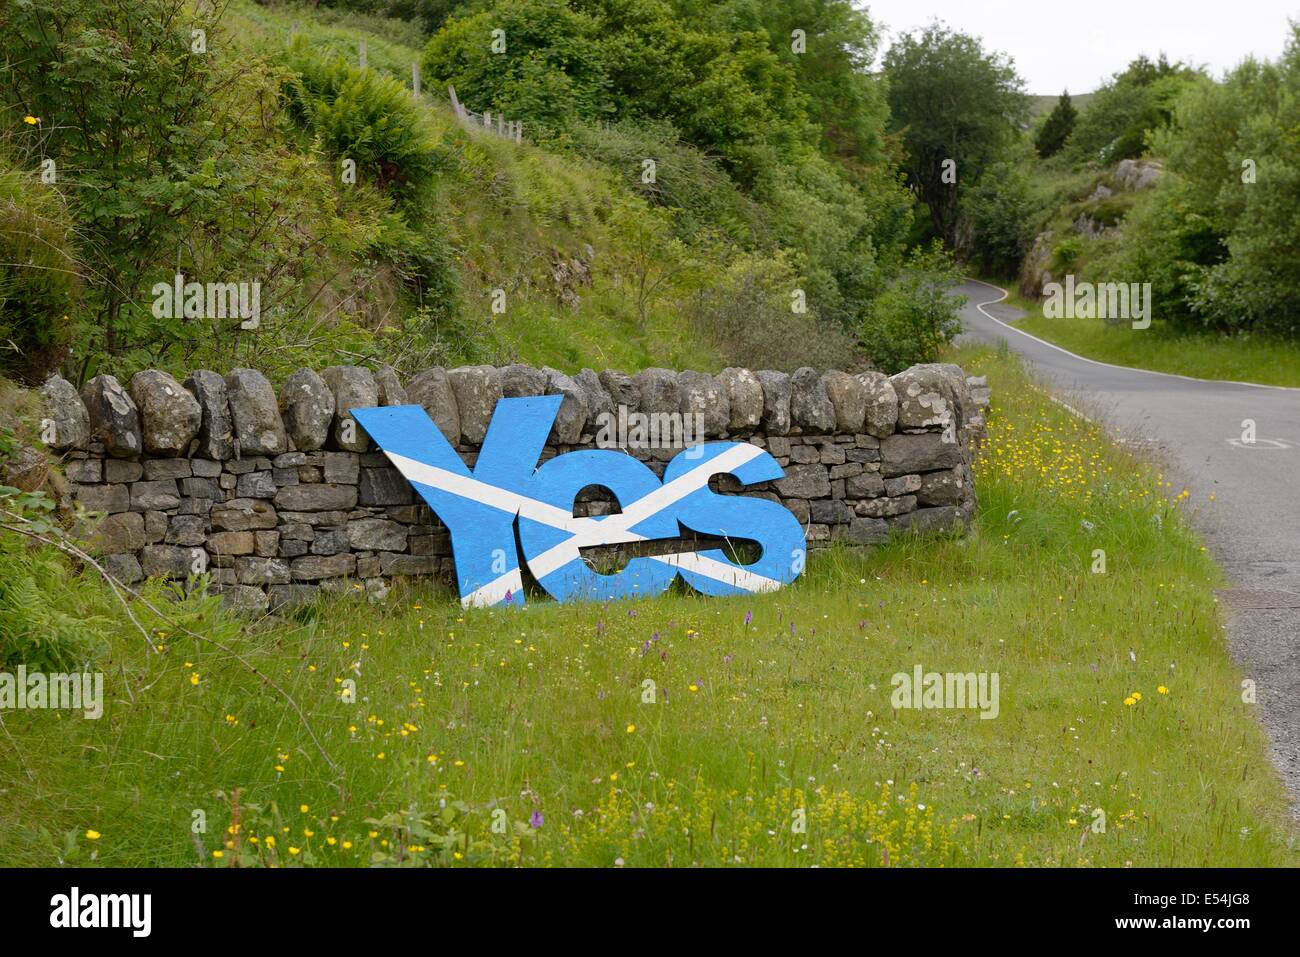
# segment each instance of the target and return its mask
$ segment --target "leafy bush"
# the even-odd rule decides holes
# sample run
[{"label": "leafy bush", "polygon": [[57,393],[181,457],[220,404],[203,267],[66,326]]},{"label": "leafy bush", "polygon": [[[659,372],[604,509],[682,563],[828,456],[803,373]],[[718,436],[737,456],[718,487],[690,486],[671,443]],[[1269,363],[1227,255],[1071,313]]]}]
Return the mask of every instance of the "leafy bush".
[{"label": "leafy bush", "polygon": [[880,369],[891,374],[918,363],[935,361],[942,346],[953,338],[961,328],[957,314],[962,298],[951,294],[951,288],[962,280],[949,254],[936,244],[927,250],[917,250],[910,257],[901,274],[873,304],[870,316],[860,327],[860,339],[870,357]]},{"label": "leafy bush", "polygon": [[[9,670],[22,663],[32,670],[67,672],[80,669],[103,649],[108,638],[103,618],[87,613],[75,583],[69,580],[67,564],[53,548],[34,548],[26,537],[12,530],[18,527],[39,534],[58,534],[53,518],[54,503],[45,495],[0,485],[0,667]],[[0,466],[11,451],[8,433],[0,428]]]},{"label": "leafy bush", "polygon": [[61,196],[54,188],[42,184],[33,172],[7,167],[0,157],[0,371],[32,385],[41,381],[64,359],[72,340],[71,319],[80,279],[71,222]]},{"label": "leafy bush", "polygon": [[[628,190],[644,197],[651,204],[674,208],[676,234],[686,241],[717,232],[741,246],[752,246],[762,233],[764,209],[741,192],[715,159],[681,140],[675,128],[666,121],[623,119],[604,126],[578,119],[570,121],[565,130],[565,143],[575,152],[614,171]],[[650,157],[656,162],[653,182],[645,182],[643,162]]]},{"label": "leafy bush", "polygon": [[988,168],[962,197],[962,209],[965,226],[962,252],[987,275],[1010,276],[1019,270],[1021,262],[1033,239],[1033,211],[1029,193],[1027,164],[1001,161]]},{"label": "leafy bush", "polygon": [[795,313],[792,308],[794,291],[802,284],[788,253],[777,253],[770,257],[754,252],[739,255],[694,296],[689,309],[693,323],[714,342],[728,363],[749,368],[791,371],[802,366],[850,368],[863,361],[855,353],[854,340],[839,327],[819,320],[813,311]]},{"label": "leafy bush", "polygon": [[[599,51],[598,22],[592,15],[575,10],[564,0],[500,0],[488,10],[477,10],[448,21],[430,40],[423,54],[423,70],[431,83],[454,85],[466,107],[478,111],[505,112],[512,118],[521,118],[530,123],[557,126],[568,116],[598,117],[606,112],[604,67]],[[504,52],[493,52],[494,29],[503,31]]]},{"label": "leafy bush", "polygon": [[1137,158],[1146,151],[1150,135],[1170,122],[1177,102],[1182,93],[1204,79],[1202,75],[1180,63],[1170,64],[1162,54],[1158,61],[1152,62],[1142,55],[1096,92],[1086,111],[1078,118],[1068,142],[1067,152],[1075,159],[1111,164],[1127,158]]},{"label": "leafy bush", "polygon": [[1053,245],[1050,263],[1051,271],[1058,276],[1077,271],[1082,261],[1087,244],[1083,237],[1075,234],[1071,234],[1062,238]]},{"label": "leafy bush", "polygon": [[305,40],[299,37],[287,58],[295,74],[288,86],[296,112],[336,157],[356,161],[358,178],[368,175],[377,186],[408,196],[429,181],[438,164],[436,141],[409,91],[399,81],[372,70],[363,70],[338,57],[319,58],[307,49]]}]

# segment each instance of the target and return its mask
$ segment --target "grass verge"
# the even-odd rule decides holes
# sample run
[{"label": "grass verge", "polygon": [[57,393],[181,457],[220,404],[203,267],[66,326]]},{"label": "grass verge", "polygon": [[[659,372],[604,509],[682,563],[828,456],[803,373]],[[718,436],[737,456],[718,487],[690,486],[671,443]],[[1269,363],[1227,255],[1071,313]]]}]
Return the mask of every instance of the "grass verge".
[{"label": "grass verge", "polygon": [[1300,342],[1257,336],[1232,337],[1208,334],[1182,333],[1172,330],[1162,321],[1154,320],[1149,329],[1134,329],[1128,324],[1112,325],[1101,319],[1050,319],[1043,316],[1042,304],[1013,295],[1008,302],[1028,312],[1025,317],[1012,323],[1018,328],[1084,357],[1117,365],[1206,379],[1248,382],[1269,385],[1300,387]]},{"label": "grass verge", "polygon": [[[297,699],[335,767],[319,753],[292,708],[228,655],[149,622],[165,650],[155,654],[123,623],[104,660],[107,708],[98,722],[51,711],[8,712],[0,748],[0,859],[13,866],[87,862],[102,865],[914,865],[1293,866],[1299,862],[1284,795],[1228,654],[1212,591],[1219,573],[1177,513],[1193,506],[1158,475],[1038,393],[1014,359],[968,350],[958,360],[991,380],[995,404],[977,477],[981,507],[970,537],[903,541],[866,553],[823,553],[791,589],[748,599],[702,599],[681,593],[642,603],[568,607],[540,599],[521,612],[464,612],[444,594],[410,591],[381,608],[323,603],[288,621],[241,624],[197,597],[183,607],[190,627],[226,640]],[[894,710],[891,677],[920,665],[925,671],[998,673],[1000,696],[996,719],[971,710]],[[106,596],[98,613],[122,621]]]}]

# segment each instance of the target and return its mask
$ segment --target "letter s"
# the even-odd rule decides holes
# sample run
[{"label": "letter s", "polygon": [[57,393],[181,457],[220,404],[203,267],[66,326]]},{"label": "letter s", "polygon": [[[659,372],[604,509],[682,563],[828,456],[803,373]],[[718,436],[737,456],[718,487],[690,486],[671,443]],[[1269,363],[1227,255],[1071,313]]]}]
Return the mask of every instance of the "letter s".
[{"label": "letter s", "polygon": [[658,559],[674,565],[691,587],[705,594],[715,596],[771,591],[791,582],[802,572],[802,563],[791,562],[791,555],[806,549],[804,531],[795,516],[778,503],[763,499],[717,494],[708,488],[708,479],[715,474],[730,474],[746,485],[783,478],[785,472],[769,453],[751,444],[736,442],[716,442],[703,445],[703,455],[691,461],[681,452],[667,465],[664,477],[665,489],[679,481],[695,488],[679,501],[675,511],[678,522],[695,532],[727,538],[757,541],[762,550],[761,557],[749,566],[732,562],[721,549],[665,556]]}]

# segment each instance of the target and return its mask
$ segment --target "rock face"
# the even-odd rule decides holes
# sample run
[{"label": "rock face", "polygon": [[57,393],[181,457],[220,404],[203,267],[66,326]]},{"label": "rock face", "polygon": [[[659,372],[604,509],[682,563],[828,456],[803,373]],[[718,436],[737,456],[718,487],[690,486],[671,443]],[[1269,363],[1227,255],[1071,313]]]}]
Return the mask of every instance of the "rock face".
[{"label": "rock face", "polygon": [[791,390],[790,377],[785,373],[769,370],[760,370],[756,374],[763,391],[763,421],[769,435],[787,435],[791,427]]},{"label": "rock face", "polygon": [[889,377],[879,372],[859,373],[856,377],[863,386],[866,403],[865,410],[864,428],[867,433],[878,438],[883,438],[893,433],[898,425],[899,403],[898,396]]},{"label": "rock face", "polygon": [[90,437],[90,420],[85,404],[73,385],[58,375],[51,375],[40,389],[43,409],[42,438],[50,448],[57,450],[84,448]]},{"label": "rock face", "polygon": [[583,391],[588,410],[587,427],[590,430],[597,428],[599,422],[605,421],[605,417],[616,415],[615,404],[610,394],[601,382],[597,373],[593,369],[584,368],[573,379]]},{"label": "rock face", "polygon": [[371,370],[358,366],[336,366],[325,369],[321,377],[334,395],[334,421],[331,431],[331,443],[334,448],[362,453],[370,448],[370,439],[357,423],[349,410],[356,408],[372,408],[379,405],[379,389]]},{"label": "rock face", "polygon": [[822,376],[821,384],[833,407],[835,429],[842,432],[855,433],[862,431],[866,413],[866,391],[861,381],[854,376],[837,370],[830,370]]},{"label": "rock face", "polygon": [[374,373],[379,395],[379,404],[383,406],[396,406],[408,404],[408,397],[396,371],[391,366],[382,366]]},{"label": "rock face", "polygon": [[548,377],[542,370],[519,364],[515,364],[502,368],[501,373],[501,381],[503,396],[509,398],[537,396],[544,395]]},{"label": "rock face", "polygon": [[158,370],[146,370],[137,373],[130,382],[130,394],[141,414],[143,447],[146,453],[161,456],[175,456],[185,454],[198,433],[202,422],[202,411],[197,399],[169,374]]},{"label": "rock face", "polygon": [[729,429],[738,431],[756,428],[761,421],[764,408],[764,400],[763,387],[755,374],[747,369],[731,367],[725,369],[719,374],[719,378],[726,390],[730,412]]},{"label": "rock face", "polygon": [[1126,159],[1119,162],[1117,166],[1113,177],[1115,181],[1122,189],[1130,191],[1138,191],[1152,187],[1156,184],[1163,173],[1163,166],[1157,162],[1144,160]]},{"label": "rock face", "polygon": [[574,379],[556,370],[547,367],[546,371],[548,378],[546,394],[553,395],[560,395],[564,397],[554,423],[551,435],[552,439],[561,444],[576,444],[581,438],[583,429],[588,419],[587,399],[585,392]]},{"label": "rock face", "polygon": [[257,370],[237,368],[225,378],[232,423],[232,431],[235,448],[243,455],[260,455],[277,454],[286,450],[287,436],[279,414],[276,396],[269,380]]},{"label": "rock face", "polygon": [[433,367],[417,374],[407,384],[408,401],[422,406],[435,424],[452,445],[460,443],[461,429],[459,414],[454,393],[445,369],[441,367]]},{"label": "rock face", "polygon": [[661,368],[647,368],[636,373],[632,378],[639,395],[639,411],[647,413],[675,413],[679,411],[680,401],[680,393],[677,376],[674,372]]},{"label": "rock face", "polygon": [[629,413],[639,411],[640,407],[640,391],[633,378],[625,373],[613,370],[604,370],[597,376],[606,390],[615,406],[623,406]]},{"label": "rock face", "polygon": [[297,451],[308,452],[323,448],[328,440],[335,413],[335,395],[320,375],[309,369],[299,369],[290,375],[281,390],[279,405],[285,429]]},{"label": "rock face", "polygon": [[679,374],[678,381],[680,400],[680,410],[683,415],[698,414],[702,416],[705,436],[718,437],[726,434],[730,423],[730,403],[726,389],[718,378],[701,372],[686,371]]},{"label": "rock face", "polygon": [[109,455],[122,458],[139,456],[143,447],[138,408],[114,376],[101,374],[88,381],[83,387],[81,396],[88,413],[91,438],[101,443]]},{"label": "rock face", "polygon": [[832,432],[835,428],[835,411],[821,378],[814,369],[806,367],[798,370],[791,376],[790,383],[791,392],[790,405],[792,423],[807,432]]},{"label": "rock face", "polygon": [[945,372],[933,364],[914,366],[890,378],[899,401],[898,414],[898,429],[944,428],[956,424],[957,411],[953,386]]},{"label": "rock face", "polygon": [[501,375],[495,367],[487,365],[478,365],[456,368],[448,371],[448,378],[451,384],[459,414],[462,435],[465,441],[474,444],[481,444],[485,436],[497,402],[503,395]]},{"label": "rock face", "polygon": [[233,430],[225,378],[215,372],[207,370],[199,370],[192,373],[184,382],[185,387],[194,396],[200,407],[201,417],[196,456],[215,461],[223,461],[233,456],[234,449]]},{"label": "rock face", "polygon": [[[195,585],[201,575],[234,607],[259,613],[308,601],[319,587],[382,598],[392,577],[427,575],[454,580],[449,533],[384,455],[342,434],[347,409],[402,401],[396,373],[341,366],[326,371],[296,370],[284,383],[278,402],[266,377],[251,369],[193,372],[182,389],[171,376],[152,370],[136,375],[128,395],[110,375],[90,381],[79,397],[68,383],[52,379],[43,391],[48,426],[66,447],[64,469],[72,500],[99,516],[84,529],[87,543],[122,582],[162,576]],[[567,373],[521,366],[426,370],[411,379],[404,399],[423,406],[472,467],[499,398],[550,394],[563,398],[542,460],[567,451],[593,448],[600,442],[598,416],[620,410],[703,417],[705,436],[724,436],[765,449],[784,471],[780,479],[744,488],[730,475],[715,478],[716,493],[757,496],[781,504],[804,526],[808,546],[877,544],[901,533],[958,531],[969,524],[976,503],[971,467],[989,401],[988,385],[948,363],[915,366],[893,377],[869,373],[727,369],[716,375],[648,368],[632,376],[611,370]],[[619,510],[619,502],[590,487],[571,506],[575,517],[606,516]],[[629,444],[625,451],[660,476],[678,448]],[[48,468],[48,457],[33,452],[32,468]]]}]

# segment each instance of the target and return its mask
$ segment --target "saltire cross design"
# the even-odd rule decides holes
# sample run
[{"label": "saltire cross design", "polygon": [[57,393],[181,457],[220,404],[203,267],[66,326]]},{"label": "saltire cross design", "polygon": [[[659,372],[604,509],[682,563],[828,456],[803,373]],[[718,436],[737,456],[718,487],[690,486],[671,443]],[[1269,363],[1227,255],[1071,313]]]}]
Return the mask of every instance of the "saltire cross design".
[{"label": "saltire cross design", "polygon": [[[707,485],[715,474],[729,474],[745,485],[782,478],[785,472],[768,452],[748,443],[718,441],[685,449],[667,464],[662,482],[649,467],[627,453],[608,449],[588,449],[561,454],[537,465],[564,396],[552,395],[498,400],[477,460],[471,471],[420,405],[349,409],[355,418],[449,530],[459,592],[464,607],[525,604],[519,555],[542,588],[561,602],[661,595],[679,574],[696,590],[709,596],[771,591],[796,579],[804,567],[806,541],[800,522],[782,505],[765,499],[715,494]],[[762,557],[747,566],[732,561],[721,549],[635,557],[617,574],[598,574],[582,557],[580,548],[680,537],[683,527],[700,534],[758,542]],[[576,517],[571,512],[577,494],[591,484],[610,489],[622,512],[606,516]]]}]

